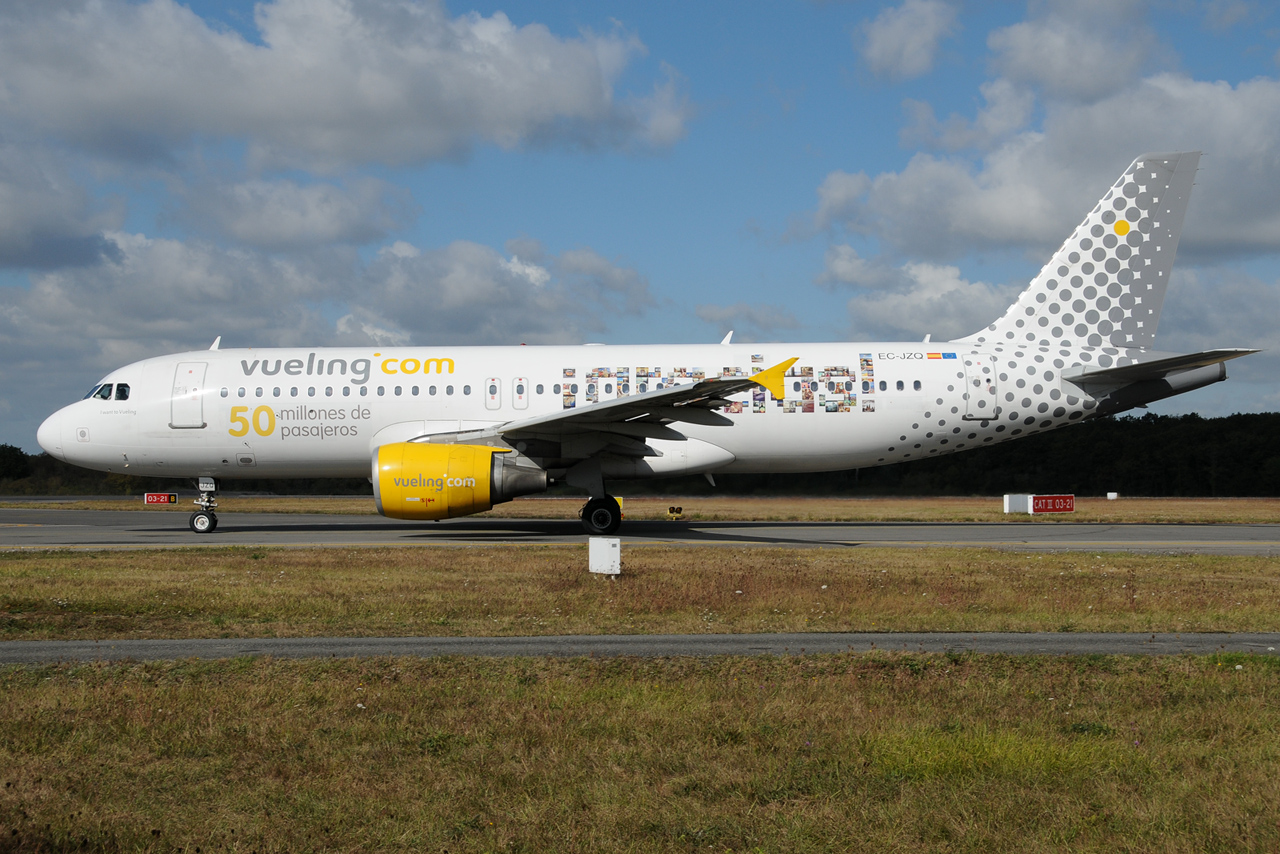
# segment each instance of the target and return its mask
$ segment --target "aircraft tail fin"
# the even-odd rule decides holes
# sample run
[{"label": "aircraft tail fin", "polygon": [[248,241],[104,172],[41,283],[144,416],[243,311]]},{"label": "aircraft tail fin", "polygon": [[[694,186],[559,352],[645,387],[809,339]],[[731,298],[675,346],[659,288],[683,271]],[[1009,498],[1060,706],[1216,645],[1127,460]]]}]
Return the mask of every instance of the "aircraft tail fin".
[{"label": "aircraft tail fin", "polygon": [[1146,154],[1136,158],[1006,313],[985,329],[958,341],[989,346],[1004,344],[1024,347],[1085,346],[1136,348],[1152,347],[1200,155],[1199,151]]}]

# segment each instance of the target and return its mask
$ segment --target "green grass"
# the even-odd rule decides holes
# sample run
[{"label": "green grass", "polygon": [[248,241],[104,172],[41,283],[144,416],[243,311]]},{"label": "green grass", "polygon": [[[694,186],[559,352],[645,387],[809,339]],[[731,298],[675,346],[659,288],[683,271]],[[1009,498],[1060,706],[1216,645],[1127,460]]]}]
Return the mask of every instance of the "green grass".
[{"label": "green grass", "polygon": [[1078,553],[1026,553],[972,549],[631,548],[624,554],[624,575],[615,581],[588,574],[586,545],[494,548],[280,549],[249,548],[97,552],[14,552],[0,554],[0,639],[81,638],[571,634],[828,631],[1276,631],[1280,625],[1280,557],[1168,556]]},{"label": "green grass", "polygon": [[1280,849],[1280,661],[1237,655],[1198,658],[1026,657],[875,654],[778,658],[562,660],[380,659],[306,662],[253,660],[0,668],[0,849],[8,851],[779,851],[992,851],[1233,852]]}]

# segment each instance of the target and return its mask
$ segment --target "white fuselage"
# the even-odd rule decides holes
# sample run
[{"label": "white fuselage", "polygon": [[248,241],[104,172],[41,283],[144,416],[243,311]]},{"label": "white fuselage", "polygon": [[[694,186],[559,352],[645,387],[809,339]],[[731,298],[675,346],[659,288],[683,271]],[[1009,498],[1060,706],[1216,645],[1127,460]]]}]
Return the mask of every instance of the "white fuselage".
[{"label": "white fuselage", "polygon": [[806,472],[866,467],[917,459],[1057,427],[1088,415],[1095,402],[1060,377],[1064,366],[1111,363],[1138,351],[988,348],[982,353],[969,344],[899,343],[814,343],[810,344],[338,348],[209,350],[148,359],[111,372],[101,383],[128,384],[128,400],[88,398],[55,412],[40,428],[39,444],[56,456],[82,467],[146,476],[210,476],[218,478],[368,477],[374,447],[427,435],[480,429],[715,376],[746,376],[795,356],[782,400],[760,388],[735,395],[724,411],[733,426],[677,425],[691,441],[672,458],[675,443],[653,442],[660,455],[633,477],[700,472]]}]

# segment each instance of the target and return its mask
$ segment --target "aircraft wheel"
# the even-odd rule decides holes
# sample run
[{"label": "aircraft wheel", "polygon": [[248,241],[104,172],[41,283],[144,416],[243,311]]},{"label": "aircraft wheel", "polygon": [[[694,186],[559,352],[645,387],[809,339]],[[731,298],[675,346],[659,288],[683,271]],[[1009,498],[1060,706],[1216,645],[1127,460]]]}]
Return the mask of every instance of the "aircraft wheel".
[{"label": "aircraft wheel", "polygon": [[217,526],[217,520],[216,515],[210,512],[202,511],[197,511],[192,514],[189,520],[189,526],[193,532],[201,534],[213,532]]},{"label": "aircraft wheel", "polygon": [[590,499],[583,508],[581,514],[581,520],[588,533],[598,535],[612,534],[618,530],[622,521],[622,513],[618,502],[611,496]]}]

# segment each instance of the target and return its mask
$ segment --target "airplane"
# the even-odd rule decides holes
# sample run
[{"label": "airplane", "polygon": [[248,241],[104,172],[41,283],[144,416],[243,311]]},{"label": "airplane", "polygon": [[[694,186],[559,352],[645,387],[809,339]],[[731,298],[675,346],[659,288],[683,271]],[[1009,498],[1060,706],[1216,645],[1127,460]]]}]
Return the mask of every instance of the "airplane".
[{"label": "airplane", "polygon": [[370,477],[378,513],[402,520],[437,520],[484,512],[499,503],[565,483],[588,494],[580,519],[589,534],[617,532],[623,515],[607,484],[627,479],[723,473],[820,472],[887,465],[977,448],[1124,411],[1227,379],[1225,362],[1258,350],[1221,349],[1185,354],[1154,350],[1154,339],[1200,155],[1194,152],[1144,154],[1132,162],[1002,317],[970,336],[944,341],[732,344],[732,332],[718,345],[447,346],[220,349],[220,337],[210,349],[147,359],[110,372],[82,399],[53,413],[38,429],[38,442],[50,455],[80,467],[132,475],[195,478],[200,494],[188,524],[196,534],[215,531],[218,485],[239,478]]}]

